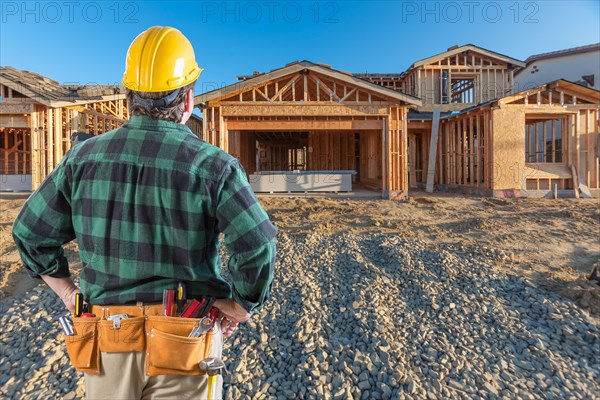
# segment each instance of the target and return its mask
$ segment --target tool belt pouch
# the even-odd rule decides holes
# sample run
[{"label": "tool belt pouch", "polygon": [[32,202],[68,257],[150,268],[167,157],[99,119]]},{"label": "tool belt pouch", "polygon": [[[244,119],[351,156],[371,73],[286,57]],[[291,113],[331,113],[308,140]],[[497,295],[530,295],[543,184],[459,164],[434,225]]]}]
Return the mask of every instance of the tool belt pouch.
[{"label": "tool belt pouch", "polygon": [[97,324],[99,317],[93,318],[73,318],[73,336],[64,336],[67,350],[71,363],[77,371],[92,374],[98,374],[100,371],[100,355],[98,343]]},{"label": "tool belt pouch", "polygon": [[146,370],[148,376],[167,375],[202,375],[206,373],[199,368],[199,362],[208,357],[212,340],[213,333],[210,331],[198,337],[192,338],[188,337],[194,326],[201,319],[191,318],[181,318],[158,316],[149,316],[146,322],[146,332],[148,333],[146,345]]},{"label": "tool belt pouch", "polygon": [[145,348],[145,334],[144,330],[145,322],[145,318],[141,316],[139,317],[133,317],[125,319],[121,319],[117,324],[111,320],[102,320],[98,322],[99,336],[99,347],[101,352],[115,353],[116,352],[143,352]]}]

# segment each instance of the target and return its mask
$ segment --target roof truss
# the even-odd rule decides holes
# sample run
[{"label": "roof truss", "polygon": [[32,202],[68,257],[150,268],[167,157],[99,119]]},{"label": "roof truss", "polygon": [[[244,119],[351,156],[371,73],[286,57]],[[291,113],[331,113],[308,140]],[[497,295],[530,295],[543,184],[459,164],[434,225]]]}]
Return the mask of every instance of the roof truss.
[{"label": "roof truss", "polygon": [[384,102],[397,104],[401,102],[420,106],[420,100],[411,96],[377,85],[336,70],[304,61],[287,66],[223,88],[196,96],[195,105],[211,102],[235,101],[240,102],[325,102],[348,103],[367,103]]},{"label": "roof truss", "polygon": [[505,66],[509,64],[521,67],[525,67],[525,63],[516,59],[491,51],[472,45],[465,45],[421,60],[414,63],[409,69],[431,65],[472,65],[473,67],[491,65]]},{"label": "roof truss", "polygon": [[574,105],[581,104],[600,104],[600,92],[596,90],[579,85],[575,83],[564,80],[558,80],[552,82],[499,99],[499,104],[538,104],[561,105],[569,104]]}]

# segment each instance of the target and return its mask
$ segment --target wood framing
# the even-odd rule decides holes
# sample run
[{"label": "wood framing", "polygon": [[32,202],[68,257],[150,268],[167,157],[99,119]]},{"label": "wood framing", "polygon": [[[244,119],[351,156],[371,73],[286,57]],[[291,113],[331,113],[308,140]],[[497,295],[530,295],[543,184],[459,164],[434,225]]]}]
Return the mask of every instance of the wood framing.
[{"label": "wood framing", "polygon": [[99,134],[115,128],[123,123],[128,116],[125,98],[122,88],[112,85],[83,86],[65,85],[31,72],[18,70],[11,67],[2,67],[0,71],[0,93],[4,96],[0,105],[0,175],[4,175],[1,190],[35,190],[71,147],[71,135],[76,132]]},{"label": "wood framing", "polygon": [[204,140],[222,148],[238,158],[249,174],[264,171],[292,170],[323,171],[349,170],[357,172],[353,180],[363,187],[380,191],[385,198],[406,198],[408,189],[408,168],[406,115],[408,107],[422,104],[418,99],[377,85],[324,65],[301,61],[264,74],[257,74],[239,83],[196,96],[195,104],[203,109]]},{"label": "wood framing", "polygon": [[[571,190],[578,187],[571,172],[571,166],[575,167],[578,179],[590,189],[600,189],[598,152],[600,92],[563,80],[558,80],[533,89],[502,98],[451,117],[446,117],[442,123],[442,158],[445,165],[438,180],[440,184],[485,189],[479,192],[501,197],[527,196],[545,192],[549,196],[555,184],[559,190]],[[561,93],[564,102],[557,101],[556,92]]]},{"label": "wood framing", "polygon": [[[71,138],[74,132],[98,135],[118,127],[128,119],[128,111],[123,87],[112,85],[97,85],[93,86],[63,85],[55,81],[32,72],[18,70],[11,67],[1,67],[0,72],[0,93],[2,100],[0,104],[0,173],[3,177],[0,190],[35,190],[71,147]],[[200,137],[202,119],[193,115],[186,124],[195,133]]]},{"label": "wood framing", "polygon": [[356,76],[377,84],[420,98],[423,104],[418,111],[432,111],[436,106],[442,111],[456,111],[488,101],[511,94],[514,90],[514,70],[525,65],[522,61],[472,45],[451,48],[447,51],[413,63],[403,74],[356,74]]}]

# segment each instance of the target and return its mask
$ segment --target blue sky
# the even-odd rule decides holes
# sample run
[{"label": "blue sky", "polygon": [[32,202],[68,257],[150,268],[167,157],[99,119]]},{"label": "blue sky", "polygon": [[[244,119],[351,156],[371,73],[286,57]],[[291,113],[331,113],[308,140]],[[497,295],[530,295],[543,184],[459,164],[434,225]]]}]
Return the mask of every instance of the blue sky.
[{"label": "blue sky", "polygon": [[600,42],[600,1],[321,1],[203,1],[162,2],[144,1],[71,1],[27,2],[2,0],[1,5],[0,65],[33,71],[65,83],[94,84],[113,84],[121,81],[127,48],[136,35],[151,25],[169,25],[177,27],[189,38],[194,46],[198,63],[205,69],[196,87],[197,93],[235,82],[236,76],[272,70],[295,60],[307,60],[327,63],[338,69],[353,72],[402,72],[414,61],[445,51],[450,46],[470,43],[523,60],[533,54]]}]

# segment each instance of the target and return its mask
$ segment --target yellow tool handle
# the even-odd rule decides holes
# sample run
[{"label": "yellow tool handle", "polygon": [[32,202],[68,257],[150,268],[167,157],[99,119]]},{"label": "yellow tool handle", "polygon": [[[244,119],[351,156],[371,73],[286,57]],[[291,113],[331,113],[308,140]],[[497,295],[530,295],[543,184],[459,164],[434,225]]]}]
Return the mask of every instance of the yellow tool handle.
[{"label": "yellow tool handle", "polygon": [[208,395],[207,400],[212,400],[214,396],[213,390],[216,388],[215,382],[216,384],[217,375],[209,375],[208,378]]}]

